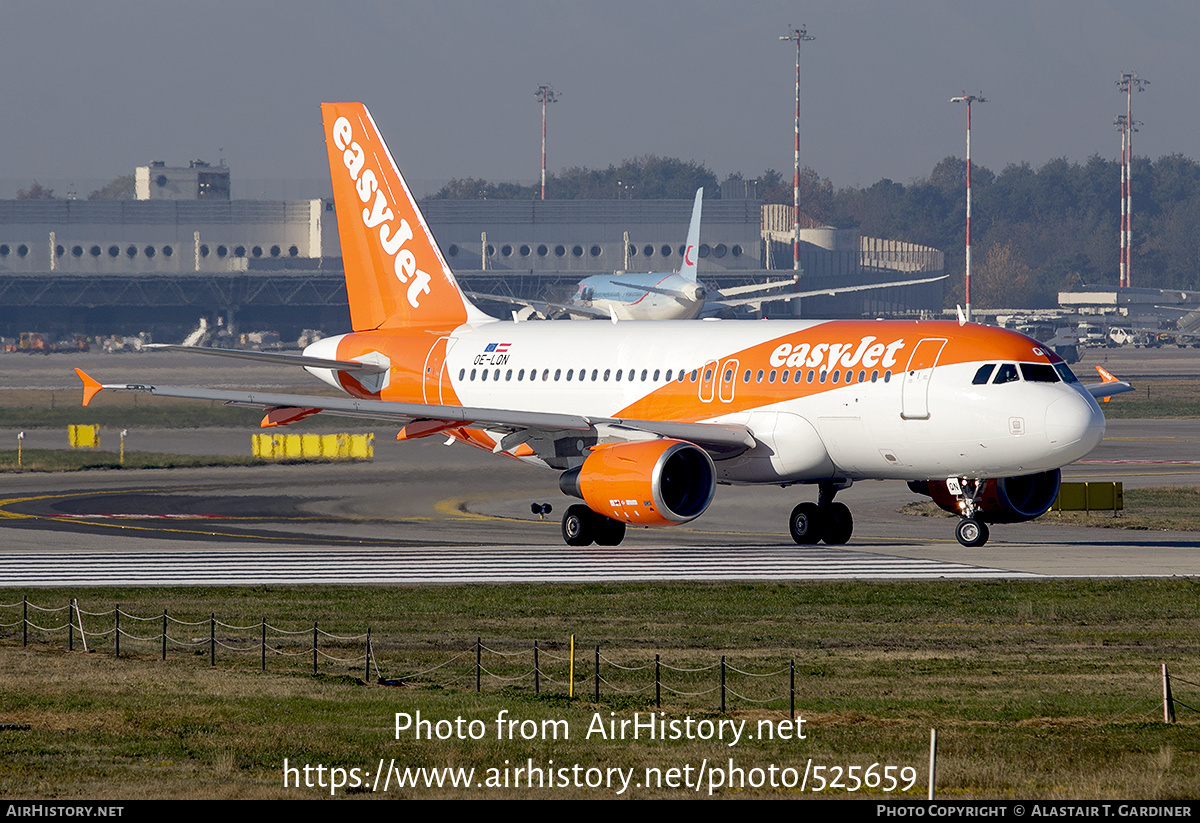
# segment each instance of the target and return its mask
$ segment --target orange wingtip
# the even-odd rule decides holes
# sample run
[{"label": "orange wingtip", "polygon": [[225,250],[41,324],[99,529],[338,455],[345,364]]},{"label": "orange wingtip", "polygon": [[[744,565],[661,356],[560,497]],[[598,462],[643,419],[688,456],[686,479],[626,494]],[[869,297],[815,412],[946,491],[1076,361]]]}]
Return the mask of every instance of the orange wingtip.
[{"label": "orange wingtip", "polygon": [[1097,365],[1098,366],[1094,366],[1104,382],[1117,382],[1117,378],[1112,374],[1103,368]]},{"label": "orange wingtip", "polygon": [[84,385],[82,406],[86,407],[94,396],[102,390],[103,386],[97,381],[89,376],[81,368],[76,368],[75,371],[82,381]]}]

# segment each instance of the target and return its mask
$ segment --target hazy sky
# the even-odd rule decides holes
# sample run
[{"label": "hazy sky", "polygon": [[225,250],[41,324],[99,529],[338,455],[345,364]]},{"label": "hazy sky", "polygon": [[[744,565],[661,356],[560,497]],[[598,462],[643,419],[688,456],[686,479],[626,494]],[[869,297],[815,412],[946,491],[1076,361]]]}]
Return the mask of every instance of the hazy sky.
[{"label": "hazy sky", "polygon": [[989,98],[973,108],[972,160],[999,172],[1008,163],[1118,156],[1120,140],[1112,121],[1125,107],[1115,84],[1123,71],[1134,70],[1151,83],[1134,101],[1136,153],[1153,157],[1176,152],[1200,159],[1200,114],[1195,85],[1200,75],[1200,4],[1192,0],[954,0],[762,2],[703,0],[452,0],[362,1],[0,0],[0,198],[37,179],[61,195],[72,182],[80,194],[150,161],[227,160],[235,181],[260,179],[310,180],[327,178],[318,106],[325,99],[360,99],[370,107],[402,169],[419,192],[455,176],[534,182],[540,167],[540,108],[533,95],[539,83],[551,83],[562,97],[549,108],[549,168],[604,167],[635,155],[658,154],[702,162],[722,178],[735,170],[752,177],[769,167],[788,174],[792,163],[794,44],[779,41],[791,23],[816,36],[802,51],[802,160],[838,186],[870,184],[885,177],[904,182],[926,175],[941,157],[965,154],[965,109],[947,100],[964,91]]}]

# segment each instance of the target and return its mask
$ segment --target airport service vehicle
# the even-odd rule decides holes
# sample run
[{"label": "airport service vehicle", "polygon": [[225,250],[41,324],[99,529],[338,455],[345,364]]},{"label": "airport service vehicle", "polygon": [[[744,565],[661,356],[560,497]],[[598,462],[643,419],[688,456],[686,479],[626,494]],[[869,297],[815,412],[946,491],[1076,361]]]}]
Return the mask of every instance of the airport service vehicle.
[{"label": "airport service vehicle", "polygon": [[82,372],[85,406],[103,389],[218,401],[265,410],[261,426],[280,426],[319,413],[402,424],[398,440],[438,435],[556,471],[562,491],[583,501],[569,507],[562,519],[563,538],[571,546],[620,544],[627,526],[654,527],[686,523],[704,514],[720,484],[816,485],[818,500],[797,504],[787,524],[796,543],[846,543],[854,530],[850,510],[834,496],[855,481],[900,479],[961,517],[955,534],[964,545],[983,545],[990,523],[1028,520],[1046,511],[1056,497],[1061,467],[1087,454],[1102,439],[1105,423],[1095,397],[1117,393],[1129,385],[1113,379],[1085,389],[1058,356],[1038,342],[1015,332],[970,323],[875,321],[622,321],[611,323],[507,322],[484,315],[461,291],[367,109],[360,103],[326,103],[322,107],[353,331],[315,342],[298,355],[194,349],[219,356],[297,365],[349,395],[343,398],[99,382]]}]

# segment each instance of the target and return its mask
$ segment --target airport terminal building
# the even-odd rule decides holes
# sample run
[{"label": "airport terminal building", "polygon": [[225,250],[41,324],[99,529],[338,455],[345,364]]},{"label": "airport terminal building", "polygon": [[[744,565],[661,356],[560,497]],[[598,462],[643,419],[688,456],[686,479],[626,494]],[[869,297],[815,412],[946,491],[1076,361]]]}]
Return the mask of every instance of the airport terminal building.
[{"label": "airport terminal building", "polygon": [[[197,162],[177,169],[157,163],[135,170],[136,200],[0,200],[0,334],[10,338],[26,330],[62,335],[150,332],[156,340],[169,340],[204,317],[234,324],[242,330],[274,329],[288,340],[307,327],[335,334],[350,327],[333,203],[329,198],[283,201],[229,199],[229,169]],[[449,263],[466,290],[531,299],[566,300],[585,276],[621,271],[672,271],[679,267],[692,205],[690,201],[618,200],[569,201],[429,200],[419,203]],[[700,279],[724,288],[792,274],[791,207],[762,205],[758,200],[712,199],[704,201],[699,268]],[[912,244],[858,237],[857,232],[814,226],[802,230],[800,289],[810,290],[940,275],[944,266],[941,251]],[[765,305],[769,316],[854,317],[941,311],[941,282]],[[512,306],[496,303],[483,308],[506,317]]]}]

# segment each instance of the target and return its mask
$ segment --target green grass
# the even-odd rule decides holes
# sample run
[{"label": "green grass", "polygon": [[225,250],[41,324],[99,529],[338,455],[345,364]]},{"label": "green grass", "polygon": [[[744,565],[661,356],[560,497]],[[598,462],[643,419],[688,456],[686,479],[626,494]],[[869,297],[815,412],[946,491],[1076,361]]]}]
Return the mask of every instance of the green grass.
[{"label": "green grass", "polygon": [[263,465],[268,462],[274,462],[248,456],[217,456],[166,454],[126,450],[123,464],[118,453],[80,450],[22,449],[19,467],[17,450],[0,450],[0,472],[53,472],[110,469],[185,468],[219,466]]},{"label": "green grass", "polygon": [[[1174,694],[1183,704],[1200,707],[1200,582],[1172,579],[1136,581],[556,585],[429,587],[275,587],[0,591],[0,603],[30,599],[47,607],[78,596],[90,632],[111,630],[111,618],[86,614],[112,608],[156,618],[144,624],[123,618],[122,628],[148,639],[122,641],[122,659],[114,659],[111,634],[92,638],[89,653],[65,651],[65,636],[37,633],[26,650],[11,627],[0,632],[0,719],[29,726],[28,730],[0,732],[0,797],[318,797],[328,792],[282,787],[282,760],[374,769],[380,757],[415,766],[498,767],[504,762],[632,768],[697,766],[703,761],[744,767],[887,765],[912,767],[920,777],[910,797],[923,797],[929,728],[939,729],[939,796],[946,798],[1192,798],[1200,795],[1200,715],[1180,705],[1178,725],[1161,724],[1159,666],[1165,661],[1178,678]],[[666,719],[782,720],[786,714],[787,674],[752,679],[733,670],[774,673],[795,661],[798,713],[806,719],[806,740],[744,740],[732,748],[713,741],[610,741],[583,737],[597,712],[604,721],[654,711],[651,662],[662,655]],[[567,722],[570,740],[419,740],[393,731],[396,711],[429,720],[482,720],[493,733],[496,716]],[[314,678],[307,646],[313,620],[335,635],[356,636],[371,626],[380,674],[407,682],[400,689],[362,683],[361,640],[321,640],[322,650],[344,661],[323,660]],[[603,789],[440,789],[399,792],[406,797],[608,797]],[[272,636],[296,657],[269,657],[265,674],[258,671],[257,624],[264,615],[271,624],[301,633],[293,640]],[[162,609],[197,625],[173,628],[171,636],[199,642],[158,659]],[[218,650],[216,668],[209,667],[207,617],[213,611],[222,622],[251,627],[242,631],[218,629],[218,639],[251,651]],[[576,634],[576,700],[566,700],[568,639]],[[717,664],[727,657],[728,713],[720,715]],[[483,692],[475,695],[473,641],[483,638]],[[539,640],[544,693],[533,694],[531,648]],[[595,645],[602,652],[600,703],[591,702]],[[720,796],[796,796],[797,791],[721,790]],[[642,789],[633,796],[684,797],[684,789]],[[839,791],[834,796],[883,798],[884,793]],[[2,609],[0,623],[12,623],[14,610]],[[40,622],[62,623],[61,614],[45,614]]]},{"label": "green grass", "polygon": [[1137,419],[1192,418],[1200,417],[1200,394],[1196,390],[1196,383],[1194,379],[1172,377],[1137,378],[1134,391],[1112,397],[1111,402],[1100,404],[1105,416],[1110,419]]}]

